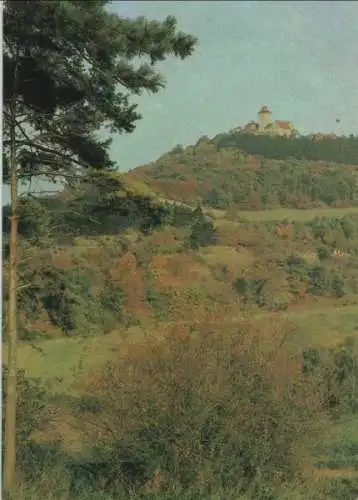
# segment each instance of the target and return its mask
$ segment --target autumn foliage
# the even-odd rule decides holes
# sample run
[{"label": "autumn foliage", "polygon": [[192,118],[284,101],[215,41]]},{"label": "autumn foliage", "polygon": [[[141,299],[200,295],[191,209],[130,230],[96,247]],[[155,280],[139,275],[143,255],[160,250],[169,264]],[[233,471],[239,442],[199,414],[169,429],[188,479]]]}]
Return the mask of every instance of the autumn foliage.
[{"label": "autumn foliage", "polygon": [[177,323],[162,339],[150,339],[144,344],[136,344],[129,348],[120,361],[108,364],[102,373],[94,374],[87,380],[86,391],[97,401],[98,413],[87,416],[92,421],[88,437],[89,441],[98,440],[97,459],[108,464],[108,481],[115,490],[115,481],[128,482],[140,491],[179,491],[190,487],[192,491],[210,491],[215,488],[234,489],[238,493],[246,490],[264,479],[268,485],[292,480],[302,475],[309,459],[309,441],[313,439],[323,417],[320,391],[302,377],[299,360],[282,343],[286,333],[273,325],[269,328],[258,330],[247,324],[238,327],[203,325],[190,329]]}]

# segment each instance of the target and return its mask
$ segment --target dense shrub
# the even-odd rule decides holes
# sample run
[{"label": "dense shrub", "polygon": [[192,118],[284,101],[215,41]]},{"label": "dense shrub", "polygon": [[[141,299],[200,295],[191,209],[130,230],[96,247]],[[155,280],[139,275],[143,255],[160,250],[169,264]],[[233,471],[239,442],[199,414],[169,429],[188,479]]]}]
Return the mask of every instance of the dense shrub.
[{"label": "dense shrub", "polygon": [[326,246],[322,246],[317,249],[317,255],[320,261],[323,261],[328,259],[331,255],[331,253],[330,249]]},{"label": "dense shrub", "polygon": [[118,322],[122,321],[124,317],[124,297],[123,292],[119,286],[109,281],[110,282],[106,282],[105,286],[100,296],[100,303],[104,309],[109,310]]},{"label": "dense shrub", "polygon": [[[21,474],[27,473],[24,469],[30,466],[31,449],[33,432],[40,429],[45,423],[45,391],[43,386],[39,380],[35,379],[28,379],[23,370],[19,370],[17,376],[17,411],[16,430],[17,452],[17,464]],[[4,438],[5,408],[7,396],[7,388],[6,384],[8,373],[7,367],[3,365],[2,370],[2,441],[3,445],[2,450],[2,455],[4,451]]]},{"label": "dense shrub", "polygon": [[299,364],[285,352],[281,354],[275,349],[276,359],[267,350],[268,343],[259,341],[260,335],[243,326],[239,332],[221,335],[213,331],[195,333],[178,326],[163,342],[151,341],[144,345],[133,347],[121,362],[108,364],[101,375],[93,375],[87,385],[88,394],[94,395],[99,402],[102,413],[94,422],[98,431],[89,435],[89,440],[98,440],[93,459],[101,464],[108,481],[108,491],[115,487],[114,480],[126,482],[139,491],[151,483],[155,490],[169,491],[173,489],[210,492],[223,488],[227,490],[245,491],[259,481],[268,484],[292,479],[302,472],[302,445],[311,439],[321,411],[319,393],[300,375]]},{"label": "dense shrub", "polygon": [[348,337],[345,341],[332,348],[316,348],[310,347],[305,349],[302,354],[302,370],[306,377],[315,377],[316,382],[322,387],[326,406],[332,409],[337,413],[337,409],[342,413],[355,413],[358,408],[358,395],[356,389],[358,382],[358,355],[357,344],[355,339]]}]

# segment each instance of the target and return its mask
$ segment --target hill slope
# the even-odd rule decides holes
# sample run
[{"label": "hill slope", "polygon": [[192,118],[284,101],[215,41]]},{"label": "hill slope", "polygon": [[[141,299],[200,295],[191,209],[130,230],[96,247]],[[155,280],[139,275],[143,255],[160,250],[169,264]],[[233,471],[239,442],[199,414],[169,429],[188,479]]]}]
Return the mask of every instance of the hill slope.
[{"label": "hill slope", "polygon": [[[306,143],[286,139],[264,138],[264,142],[258,137],[251,138],[252,143],[244,144],[246,148],[261,155],[250,155],[232,140],[242,141],[240,134],[222,135],[212,140],[203,137],[196,145],[185,148],[178,147],[164,155],[155,162],[135,169],[127,174],[130,178],[143,181],[159,194],[170,199],[193,204],[200,198],[204,204],[217,209],[225,209],[236,206],[242,210],[255,210],[282,207],[303,208],[325,206],[352,206],[358,203],[358,165],[347,164],[346,160],[358,159],[358,141],[351,139],[349,154],[331,154],[338,162],[319,159],[328,157],[333,142],[335,148],[344,148],[339,139],[328,141],[319,141],[325,144],[317,146],[314,140],[306,138]],[[297,151],[283,151],[282,148],[292,143],[296,143]],[[273,147],[277,147],[277,154],[274,154]],[[312,149],[307,151],[307,144]]]},{"label": "hill slope", "polygon": [[[30,283],[20,295],[22,337],[69,335],[110,331],[120,325],[136,324],[147,321],[205,320],[209,317],[227,318],[248,305],[271,310],[290,307],[310,297],[323,297],[334,300],[349,297],[354,300],[358,291],[356,269],[358,232],[356,211],[358,202],[358,166],[300,159],[267,159],[246,154],[236,145],[228,144],[234,138],[230,135],[212,139],[203,138],[194,146],[179,148],[161,157],[158,161],[125,174],[110,173],[85,180],[76,192],[46,200],[23,200],[19,207],[20,255],[26,263],[19,269],[22,281]],[[211,209],[212,221],[197,220],[197,213],[187,205],[195,206],[199,196]],[[304,211],[293,210],[310,206],[323,207]],[[286,139],[275,145],[293,144]],[[259,208],[277,209],[262,213]],[[350,206],[344,210],[332,206]],[[51,233],[51,227],[57,227],[56,234]],[[180,200],[179,204],[162,202]],[[278,149],[277,157],[285,151]],[[334,255],[337,250],[345,255]],[[6,222],[2,230],[8,230]]]}]

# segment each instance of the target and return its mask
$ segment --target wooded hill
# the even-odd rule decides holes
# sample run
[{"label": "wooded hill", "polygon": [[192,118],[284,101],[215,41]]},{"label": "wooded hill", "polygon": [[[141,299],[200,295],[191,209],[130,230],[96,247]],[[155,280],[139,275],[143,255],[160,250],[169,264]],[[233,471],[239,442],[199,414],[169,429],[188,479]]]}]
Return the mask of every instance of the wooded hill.
[{"label": "wooded hill", "polygon": [[220,134],[211,140],[206,137],[201,138],[195,145],[184,148],[179,146],[152,163],[135,169],[128,174],[131,178],[143,180],[154,190],[169,198],[195,204],[199,197],[206,204],[214,208],[224,209],[235,206],[243,210],[264,209],[279,207],[305,208],[321,206],[351,206],[358,203],[357,177],[358,173],[358,137],[314,140],[308,137],[291,139],[235,133],[237,134]]}]

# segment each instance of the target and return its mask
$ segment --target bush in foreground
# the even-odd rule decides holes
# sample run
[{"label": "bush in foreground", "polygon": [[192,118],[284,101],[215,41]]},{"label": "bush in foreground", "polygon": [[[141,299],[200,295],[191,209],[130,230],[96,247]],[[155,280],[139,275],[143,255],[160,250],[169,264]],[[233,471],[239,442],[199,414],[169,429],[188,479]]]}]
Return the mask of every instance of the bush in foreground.
[{"label": "bush in foreground", "polygon": [[[315,432],[323,428],[319,423],[323,414],[321,395],[309,381],[302,376],[298,360],[285,349],[276,349],[274,336],[267,342],[267,335],[243,326],[240,331],[222,334],[214,331],[194,332],[178,327],[161,341],[149,341],[144,345],[135,345],[118,363],[109,363],[101,374],[93,374],[87,385],[87,393],[97,398],[97,411],[86,419],[94,424],[89,434],[90,442],[96,442],[92,467],[97,471],[101,470],[101,480],[108,492],[115,492],[119,484],[127,486],[127,491],[160,493],[186,491],[206,492],[208,498],[216,491],[234,491],[238,494],[248,492],[255,498],[261,498],[256,488],[260,485],[272,486],[298,480],[303,476],[310,443],[314,442]],[[263,498],[275,498],[264,494]]]}]

